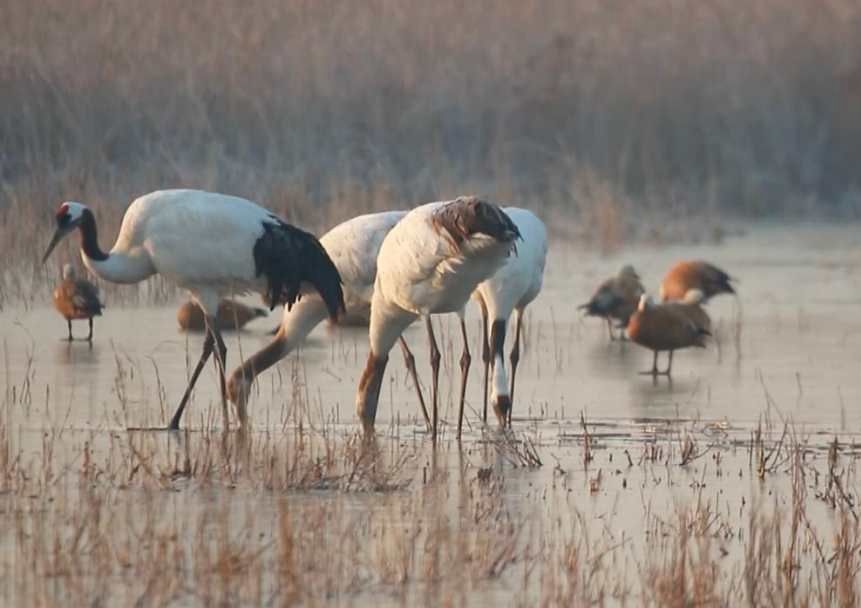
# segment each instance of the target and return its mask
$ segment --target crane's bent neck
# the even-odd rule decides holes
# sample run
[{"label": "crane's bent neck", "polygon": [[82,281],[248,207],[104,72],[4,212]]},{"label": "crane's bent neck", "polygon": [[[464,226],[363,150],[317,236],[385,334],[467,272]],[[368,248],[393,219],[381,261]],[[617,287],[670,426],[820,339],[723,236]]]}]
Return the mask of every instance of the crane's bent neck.
[{"label": "crane's bent neck", "polygon": [[96,222],[91,210],[85,208],[79,228],[81,239],[81,252],[84,263],[90,271],[104,280],[116,283],[137,283],[156,273],[148,256],[144,252],[132,253],[112,250],[109,254],[105,252],[99,247]]},{"label": "crane's bent neck", "polygon": [[102,262],[108,260],[109,255],[101,250],[98,243],[98,239],[97,228],[94,216],[90,209],[85,209],[83,213],[81,222],[79,225],[79,229],[81,236],[81,248],[84,254],[93,261]]},{"label": "crane's bent neck", "polygon": [[377,287],[372,298],[369,332],[370,347],[372,354],[378,357],[386,357],[405,329],[419,317],[415,314],[405,310],[390,302],[380,293],[380,289]]}]

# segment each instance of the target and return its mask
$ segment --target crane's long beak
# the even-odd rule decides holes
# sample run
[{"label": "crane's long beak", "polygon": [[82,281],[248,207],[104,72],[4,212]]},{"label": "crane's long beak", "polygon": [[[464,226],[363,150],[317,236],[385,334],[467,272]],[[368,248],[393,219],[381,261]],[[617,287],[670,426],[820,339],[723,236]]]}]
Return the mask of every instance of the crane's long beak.
[{"label": "crane's long beak", "polygon": [[69,233],[69,230],[65,229],[61,227],[58,227],[53,236],[42,259],[42,263],[44,264],[57,244]]}]

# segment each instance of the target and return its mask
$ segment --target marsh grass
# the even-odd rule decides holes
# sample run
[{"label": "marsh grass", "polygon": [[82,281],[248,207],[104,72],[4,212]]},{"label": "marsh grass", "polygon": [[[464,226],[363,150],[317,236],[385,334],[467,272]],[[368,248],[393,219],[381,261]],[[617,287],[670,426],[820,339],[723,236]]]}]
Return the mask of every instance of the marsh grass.
[{"label": "marsh grass", "polygon": [[[22,378],[6,391],[0,421],[0,511],[5,523],[0,532],[0,598],[17,605],[132,603],[140,604],[245,605],[350,604],[362,600],[394,605],[502,600],[525,606],[637,604],[651,606],[730,605],[855,605],[858,596],[861,541],[857,509],[857,448],[848,437],[817,444],[771,406],[748,441],[716,422],[676,419],[650,431],[652,441],[634,445],[583,415],[579,421],[587,457],[541,434],[487,434],[487,440],[463,446],[444,438],[435,450],[422,436],[394,428],[369,441],[316,408],[293,405],[304,413],[276,431],[225,434],[212,425],[195,432],[172,434],[73,429],[59,412],[45,430],[34,433],[9,422],[31,404]],[[129,383],[140,370],[126,362],[118,383]],[[541,461],[553,457],[557,465],[547,472]],[[641,505],[620,511],[619,503]],[[630,456],[641,445],[641,458]]]},{"label": "marsh grass", "polygon": [[[113,239],[125,206],[138,195],[164,187],[201,187],[246,196],[317,232],[364,211],[403,207],[468,192],[539,210],[558,239],[595,243],[609,253],[631,239],[660,243],[718,241],[733,228],[732,216],[858,215],[857,162],[861,128],[855,109],[861,97],[861,53],[855,25],[861,13],[855,1],[834,0],[815,10],[803,2],[658,2],[625,6],[593,0],[505,2],[491,10],[448,0],[432,4],[378,0],[359,4],[256,1],[239,5],[213,0],[178,7],[164,0],[145,4],[80,0],[72,10],[61,0],[11,0],[0,7],[5,34],[0,45],[0,255],[15,262],[0,273],[0,304],[40,301],[62,262],[75,256],[68,245],[58,252],[55,264],[43,269],[37,261],[49,233],[51,213],[60,200],[83,200],[95,208],[105,245]],[[111,291],[111,302],[162,301],[174,293],[155,280],[140,290]]]}]

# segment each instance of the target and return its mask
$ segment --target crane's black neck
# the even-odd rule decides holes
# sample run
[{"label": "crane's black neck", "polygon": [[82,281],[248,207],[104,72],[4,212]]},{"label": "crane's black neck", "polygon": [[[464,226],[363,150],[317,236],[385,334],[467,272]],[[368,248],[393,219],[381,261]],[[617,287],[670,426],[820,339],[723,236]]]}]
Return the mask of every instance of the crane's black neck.
[{"label": "crane's black neck", "polygon": [[109,255],[101,250],[98,243],[97,227],[94,215],[90,209],[84,209],[79,227],[81,236],[81,247],[84,253],[91,259],[97,261],[104,261],[108,259]]}]

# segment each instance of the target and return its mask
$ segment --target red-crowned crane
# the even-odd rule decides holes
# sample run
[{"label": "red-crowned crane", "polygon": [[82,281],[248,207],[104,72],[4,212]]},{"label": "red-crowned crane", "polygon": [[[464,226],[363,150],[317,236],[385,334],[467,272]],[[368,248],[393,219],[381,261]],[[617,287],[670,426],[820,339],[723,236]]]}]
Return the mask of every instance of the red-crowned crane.
[{"label": "red-crowned crane", "polygon": [[63,268],[62,280],[56,287],[53,293],[54,306],[67,321],[69,342],[73,341],[72,328],[72,319],[87,319],[89,324],[89,332],[86,340],[91,342],[93,334],[93,316],[101,316],[103,305],[100,300],[97,287],[87,280],[77,278],[74,267],[70,264],[65,264]]},{"label": "red-crowned crane", "polygon": [[188,291],[204,311],[207,327],[202,353],[168,429],[178,429],[182,414],[202,368],[216,347],[225,428],[229,428],[224,371],[226,348],[215,319],[220,300],[227,295],[259,291],[272,308],[281,302],[290,308],[312,286],[324,299],[329,316],[336,318],[344,309],[343,294],[337,268],[314,236],[286,223],[271,212],[245,199],[226,195],[194,190],[164,190],[144,195],[132,202],[125,213],[117,240],[109,253],[99,248],[95,217],[89,208],[78,202],[62,202],[56,214],[57,228],[43,258],[43,264],[59,241],[77,228],[81,235],[81,252],[84,263],[94,275],[108,281],[127,284],[140,282],[157,273]]},{"label": "red-crowned crane", "polygon": [[[490,278],[480,283],[473,296],[479,303],[482,312],[483,334],[484,390],[483,420],[487,421],[488,372],[492,370],[491,399],[501,426],[510,425],[515,383],[516,371],[520,356],[521,323],[525,307],[536,298],[541,289],[548,248],[547,231],[543,222],[529,210],[507,206],[504,211],[516,226],[522,239],[517,248],[517,255],[508,257],[504,265]],[[511,370],[510,388],[507,380],[503,352],[507,323],[513,311],[516,315],[514,343],[510,354]]]},{"label": "red-crowned crane", "polygon": [[463,316],[464,308],[477,285],[498,270],[515,249],[515,239],[520,237],[517,227],[499,207],[474,197],[461,197],[453,201],[429,203],[413,209],[390,231],[383,242],[377,261],[377,275],[372,301],[369,333],[370,349],[367,363],[359,382],[356,399],[357,412],[366,432],[373,430],[381,385],[390,350],[406,328],[419,317],[425,317],[429,339],[432,371],[432,436],[436,438],[438,427],[438,383],[440,355],[432,327],[430,315],[455,312],[459,314],[464,347],[461,359],[461,382],[458,435],[461,435],[466,382],[471,359]]},{"label": "red-crowned crane", "polygon": [[698,260],[682,260],[672,266],[664,277],[660,286],[660,296],[663,301],[674,300],[683,300],[688,292],[693,289],[699,290],[703,294],[702,303],[706,303],[711,297],[724,293],[732,294],[736,293],[731,283],[733,279],[725,272],[719,268],[707,262]]},{"label": "red-crowned crane", "polygon": [[[347,314],[339,320],[339,324],[365,324],[369,322],[371,301],[377,272],[377,258],[382,242],[391,229],[406,215],[407,211],[389,211],[358,216],[336,226],[319,239],[337,268],[342,281]],[[257,376],[286,356],[299,345],[305,338],[327,315],[327,306],[320,296],[311,294],[295,304],[290,311],[286,310],[273,340],[232,372],[227,385],[228,397],[236,404],[240,419],[245,419],[251,386]],[[402,336],[400,342],[408,370],[415,384],[425,421],[430,427],[430,422],[418,381],[414,358]]]}]

